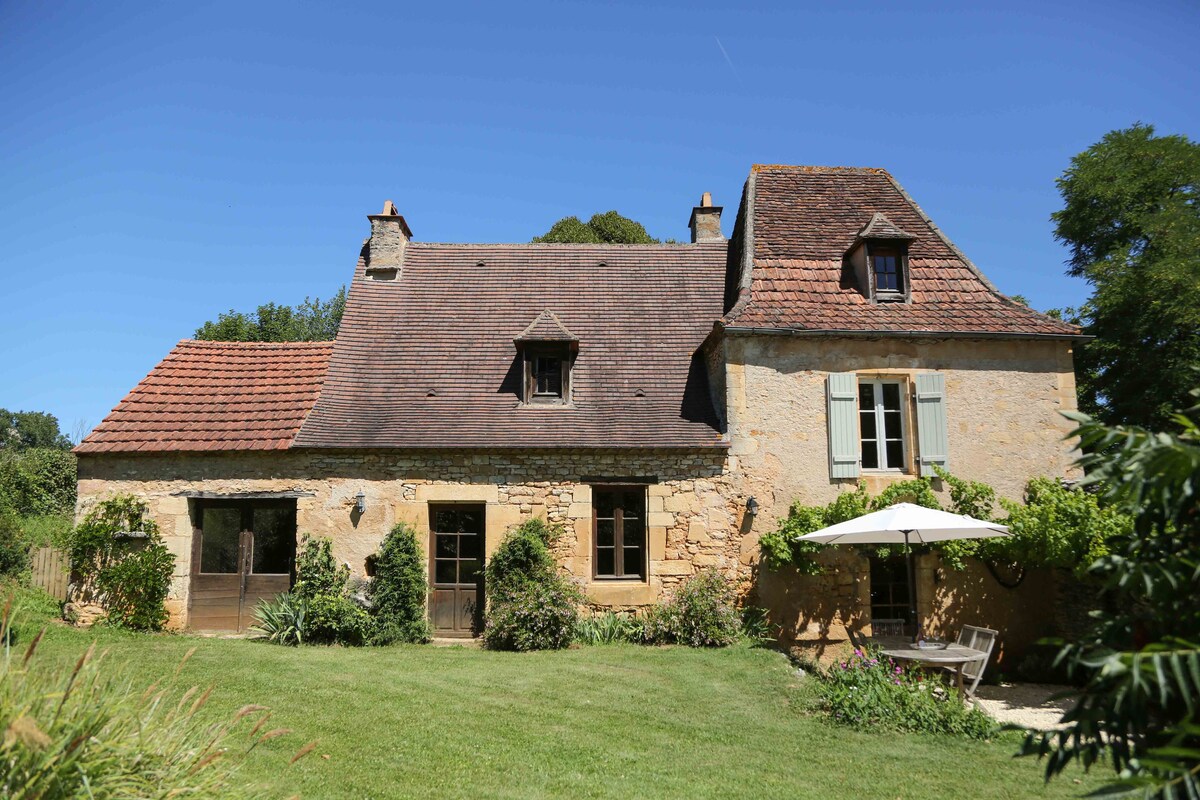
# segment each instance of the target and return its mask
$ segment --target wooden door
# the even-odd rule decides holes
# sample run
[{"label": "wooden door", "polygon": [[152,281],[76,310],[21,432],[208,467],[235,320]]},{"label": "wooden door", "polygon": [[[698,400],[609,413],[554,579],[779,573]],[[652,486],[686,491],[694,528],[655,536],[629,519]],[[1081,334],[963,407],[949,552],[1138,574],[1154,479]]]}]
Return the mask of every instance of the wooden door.
[{"label": "wooden door", "polygon": [[199,630],[244,631],[255,624],[254,609],[260,600],[269,599],[289,590],[292,583],[295,557],[295,501],[203,501],[196,510],[197,524],[194,533],[192,576],[189,610],[189,627]]},{"label": "wooden door", "polygon": [[436,635],[448,637],[466,637],[478,634],[481,628],[484,598],[483,591],[483,548],[485,507],[481,505],[439,505],[430,507],[431,521],[430,560],[431,578],[430,617]]}]

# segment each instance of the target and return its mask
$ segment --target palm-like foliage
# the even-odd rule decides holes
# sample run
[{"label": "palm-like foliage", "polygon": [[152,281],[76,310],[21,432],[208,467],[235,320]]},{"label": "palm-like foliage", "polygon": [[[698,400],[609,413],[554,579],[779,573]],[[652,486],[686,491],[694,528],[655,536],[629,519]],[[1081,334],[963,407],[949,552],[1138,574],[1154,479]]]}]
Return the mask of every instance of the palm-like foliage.
[{"label": "palm-like foliage", "polygon": [[284,593],[271,600],[261,600],[254,610],[257,624],[251,629],[273,643],[292,646],[303,644],[309,630],[307,601],[290,593]]},{"label": "palm-like foliage", "polygon": [[1200,616],[1195,587],[1200,586],[1200,405],[1175,416],[1178,433],[1154,433],[1134,427],[1107,427],[1081,414],[1071,415],[1080,424],[1076,431],[1087,454],[1081,462],[1088,472],[1087,484],[1094,484],[1106,500],[1127,510],[1135,519],[1134,531],[1111,541],[1111,553],[1092,564],[1091,572],[1103,581],[1106,610],[1089,641],[1066,645],[1058,658],[1085,681],[1074,708],[1064,715],[1065,731],[1027,733],[1023,752],[1045,757],[1047,779],[1077,760],[1087,766],[1108,758],[1120,777],[1096,795],[1200,798]]}]

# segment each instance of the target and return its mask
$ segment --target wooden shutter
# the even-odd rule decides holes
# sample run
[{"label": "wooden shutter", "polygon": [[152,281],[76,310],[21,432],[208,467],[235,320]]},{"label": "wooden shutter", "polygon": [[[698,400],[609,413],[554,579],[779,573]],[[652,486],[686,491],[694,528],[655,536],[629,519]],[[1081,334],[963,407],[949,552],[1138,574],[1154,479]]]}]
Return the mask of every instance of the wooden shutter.
[{"label": "wooden shutter", "polygon": [[857,392],[857,380],[856,373],[830,373],[827,382],[828,423],[829,433],[830,473],[832,478],[854,478],[860,474],[860,445],[858,433]]},{"label": "wooden shutter", "polygon": [[934,465],[949,469],[948,454],[948,430],[945,400],[945,376],[940,373],[925,373],[915,375],[919,461],[920,475],[934,477]]}]

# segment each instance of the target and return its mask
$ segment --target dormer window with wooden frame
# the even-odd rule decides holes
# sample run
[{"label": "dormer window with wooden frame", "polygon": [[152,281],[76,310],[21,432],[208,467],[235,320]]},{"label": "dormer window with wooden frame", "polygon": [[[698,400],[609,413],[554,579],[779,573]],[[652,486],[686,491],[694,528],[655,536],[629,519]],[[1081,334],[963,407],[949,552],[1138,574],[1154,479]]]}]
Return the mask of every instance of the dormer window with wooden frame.
[{"label": "dormer window with wooden frame", "polygon": [[523,367],[522,403],[528,405],[568,405],[571,401],[571,370],[580,341],[562,323],[556,315],[546,309],[513,341],[520,350]]},{"label": "dormer window with wooden frame", "polygon": [[893,242],[868,243],[867,250],[871,269],[874,294],[877,299],[886,299],[903,300],[905,294],[906,250],[904,243]]},{"label": "dormer window with wooden frame", "polygon": [[910,298],[908,253],[909,243],[917,238],[894,224],[882,213],[877,212],[858,233],[847,255],[862,293],[872,302],[907,302]]},{"label": "dormer window with wooden frame", "polygon": [[524,345],[525,384],[524,402],[536,404],[566,404],[570,398],[570,380],[571,352],[569,346],[548,342],[529,342]]}]

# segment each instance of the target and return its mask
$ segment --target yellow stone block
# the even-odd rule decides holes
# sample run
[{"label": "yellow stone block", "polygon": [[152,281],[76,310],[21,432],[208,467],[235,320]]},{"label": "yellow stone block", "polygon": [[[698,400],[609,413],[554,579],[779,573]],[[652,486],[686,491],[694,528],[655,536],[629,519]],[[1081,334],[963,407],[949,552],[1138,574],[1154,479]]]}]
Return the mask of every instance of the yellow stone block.
[{"label": "yellow stone block", "polygon": [[494,484],[423,484],[416,487],[416,497],[417,501],[434,502],[473,502],[498,503],[498,486]]}]

